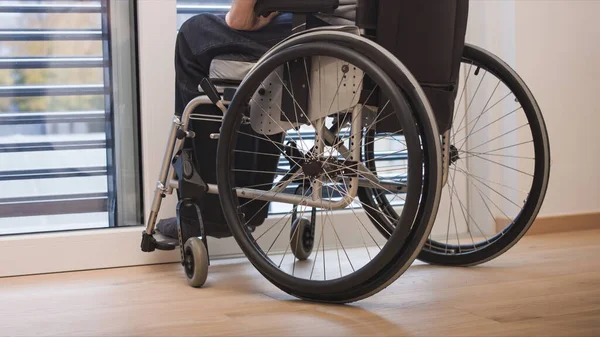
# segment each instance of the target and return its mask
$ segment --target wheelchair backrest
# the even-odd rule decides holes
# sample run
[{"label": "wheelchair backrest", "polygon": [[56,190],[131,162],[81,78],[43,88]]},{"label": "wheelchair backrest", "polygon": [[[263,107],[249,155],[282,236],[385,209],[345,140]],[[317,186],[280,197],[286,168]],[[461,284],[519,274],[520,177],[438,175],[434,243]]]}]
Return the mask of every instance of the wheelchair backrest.
[{"label": "wheelchair backrest", "polygon": [[456,96],[462,52],[464,47],[468,14],[469,0],[359,0],[357,14],[357,25],[368,31],[373,29],[377,43],[391,52],[403,62],[421,84],[429,99],[437,119],[438,125],[442,132],[450,128],[454,111],[454,103]]}]

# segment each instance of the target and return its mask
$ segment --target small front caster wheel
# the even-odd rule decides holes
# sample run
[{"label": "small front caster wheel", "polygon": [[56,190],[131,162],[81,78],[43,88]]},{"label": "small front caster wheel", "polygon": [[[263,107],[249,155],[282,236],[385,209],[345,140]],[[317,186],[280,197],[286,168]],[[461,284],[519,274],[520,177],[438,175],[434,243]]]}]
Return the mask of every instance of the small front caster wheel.
[{"label": "small front caster wheel", "polygon": [[208,273],[208,265],[209,265],[207,249],[201,239],[197,237],[191,237],[186,242],[184,248],[184,268],[187,278],[188,284],[193,287],[201,287],[206,281]]},{"label": "small front caster wheel", "polygon": [[294,255],[297,259],[302,261],[308,259],[313,249],[314,243],[314,229],[312,228],[311,221],[305,218],[301,217],[302,218],[296,218],[292,223],[290,236],[291,238],[291,250]]}]

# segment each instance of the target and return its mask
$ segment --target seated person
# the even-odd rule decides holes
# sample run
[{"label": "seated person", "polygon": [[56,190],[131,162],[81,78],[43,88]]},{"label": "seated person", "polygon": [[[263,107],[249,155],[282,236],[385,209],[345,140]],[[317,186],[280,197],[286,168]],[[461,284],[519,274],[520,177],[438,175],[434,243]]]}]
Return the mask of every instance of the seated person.
[{"label": "seated person", "polygon": [[[229,11],[226,16],[222,16],[210,14],[201,14],[193,17],[184,23],[180,29],[177,38],[175,52],[175,70],[176,74],[175,93],[175,111],[177,115],[181,115],[189,101],[199,96],[198,86],[203,79],[208,76],[212,60],[219,55],[230,54],[239,54],[248,59],[258,59],[272,47],[287,37],[292,33],[292,16],[288,14],[273,13],[267,17],[258,16],[254,10],[256,0],[233,0]],[[339,25],[354,24],[356,12],[356,0],[340,0],[340,6],[333,14],[321,14],[313,20],[322,20],[314,25]],[[158,230],[163,234],[173,238],[177,238],[176,221],[175,217],[158,221]],[[202,146],[206,159],[216,157],[216,140],[205,140]],[[213,163],[212,168],[199,168],[202,178],[208,183],[216,183],[216,169]],[[221,211],[217,195],[206,196],[206,204],[200,208]],[[203,130],[196,135],[211,133]],[[194,141],[203,141],[198,137]],[[225,229],[227,224],[221,224]]]}]

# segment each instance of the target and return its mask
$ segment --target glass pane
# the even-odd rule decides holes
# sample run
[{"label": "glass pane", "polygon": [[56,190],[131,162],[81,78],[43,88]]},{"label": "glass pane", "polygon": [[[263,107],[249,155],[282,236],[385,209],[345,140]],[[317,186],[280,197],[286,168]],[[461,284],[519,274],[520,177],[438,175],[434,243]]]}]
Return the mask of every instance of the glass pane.
[{"label": "glass pane", "polygon": [[178,28],[187,20],[195,15],[203,13],[225,14],[228,10],[230,8],[231,0],[177,0],[177,12],[178,16],[177,18]]},{"label": "glass pane", "polygon": [[94,13],[79,13],[75,15],[72,13],[0,13],[0,29],[9,29],[20,30],[26,27],[26,29],[59,29],[63,30],[82,29],[101,29],[101,16]]},{"label": "glass pane", "polygon": [[117,0],[80,1],[23,0],[0,0],[0,191],[0,235],[109,227],[141,224],[137,143],[137,110],[133,49],[134,34],[132,2]]}]

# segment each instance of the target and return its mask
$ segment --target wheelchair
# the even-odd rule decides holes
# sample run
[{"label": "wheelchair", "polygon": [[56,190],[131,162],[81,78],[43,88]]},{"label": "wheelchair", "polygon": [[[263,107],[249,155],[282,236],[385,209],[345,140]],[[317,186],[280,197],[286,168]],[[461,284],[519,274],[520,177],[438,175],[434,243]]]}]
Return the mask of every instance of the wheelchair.
[{"label": "wheelchair", "polygon": [[[463,44],[458,82],[448,91],[453,92],[450,125],[442,127],[437,111],[430,102],[439,88],[418,80],[398,57],[374,41],[373,30],[358,22],[356,26],[303,27],[278,44],[258,60],[236,59],[226,55],[213,59],[210,78],[199,83],[199,96],[189,102],[181,116],[174,115],[150,214],[142,239],[142,251],[178,249],[189,285],[200,288],[207,279],[209,261],[206,236],[219,236],[205,230],[202,207],[205,196],[217,194],[228,228],[250,263],[268,280],[283,291],[303,300],[337,303],[355,302],[379,292],[401,276],[417,258],[427,263],[454,266],[472,266],[492,260],[514,246],[533,224],[543,201],[549,180],[550,156],[548,137],[541,111],[529,89],[513,69],[495,55],[475,46]],[[191,121],[217,125],[207,138],[218,143],[216,154],[216,183],[207,183],[197,169],[198,163],[215,158],[201,158],[187,144],[199,136]],[[338,0],[308,1],[301,5],[286,1],[258,0],[256,13],[289,12],[301,18],[338,7]],[[163,197],[177,191],[178,241],[164,238],[154,229]],[[206,114],[194,112],[200,106],[215,106],[219,114]],[[197,231],[185,234],[185,221],[193,223]]]}]

